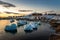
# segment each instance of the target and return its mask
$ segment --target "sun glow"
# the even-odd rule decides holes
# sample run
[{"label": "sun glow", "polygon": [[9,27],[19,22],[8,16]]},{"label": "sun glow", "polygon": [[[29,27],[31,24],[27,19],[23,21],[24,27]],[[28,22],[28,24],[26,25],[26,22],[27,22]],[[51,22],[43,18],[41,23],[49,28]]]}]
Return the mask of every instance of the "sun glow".
[{"label": "sun glow", "polygon": [[6,8],[1,5],[0,6],[0,12],[9,11],[7,12],[12,12],[19,13],[17,9],[18,8],[9,7],[11,8]]},{"label": "sun glow", "polygon": [[[0,17],[4,17],[13,16],[22,16],[31,14],[33,12],[20,12],[17,10],[21,10],[17,7],[7,7],[9,8],[3,7],[1,4],[0,7]],[[13,12],[9,14],[10,13],[4,13],[7,12]],[[23,10],[23,9],[22,8],[22,10]],[[16,13],[18,14],[15,14]]]}]

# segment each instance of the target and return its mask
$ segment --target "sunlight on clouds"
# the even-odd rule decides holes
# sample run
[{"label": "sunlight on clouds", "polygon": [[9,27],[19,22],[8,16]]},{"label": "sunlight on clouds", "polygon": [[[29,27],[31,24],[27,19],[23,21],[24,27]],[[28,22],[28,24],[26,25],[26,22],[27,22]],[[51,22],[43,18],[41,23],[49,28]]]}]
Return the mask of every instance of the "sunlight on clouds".
[{"label": "sunlight on clouds", "polygon": [[[18,9],[19,10],[35,10],[32,12],[43,12],[47,10],[48,9],[44,9],[45,7],[40,6],[42,7],[35,7],[27,5],[21,4],[22,3],[18,4],[15,3],[15,5],[18,7],[12,8],[14,7],[10,7],[9,10],[6,11],[13,12],[19,13]],[[24,12],[27,14],[29,13]],[[9,2],[11,1],[6,1]],[[7,0],[3,0],[5,1]],[[23,11],[22,13],[24,13]],[[49,10],[50,10],[50,9],[49,8]],[[21,13],[21,12],[20,11],[20,13]]]},{"label": "sunlight on clouds", "polygon": [[1,4],[0,7],[0,12],[2,12],[7,11],[6,7],[5,9]]}]

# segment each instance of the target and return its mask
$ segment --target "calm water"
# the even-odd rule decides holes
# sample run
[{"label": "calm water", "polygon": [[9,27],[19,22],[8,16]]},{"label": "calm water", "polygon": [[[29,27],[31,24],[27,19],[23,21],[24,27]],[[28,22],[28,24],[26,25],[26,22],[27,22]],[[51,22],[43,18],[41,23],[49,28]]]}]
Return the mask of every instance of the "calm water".
[{"label": "calm water", "polygon": [[[17,28],[17,32],[13,34],[14,33],[5,32],[4,29],[6,25],[11,24],[9,20],[0,20],[0,40],[30,40],[28,39],[33,40],[38,40],[36,39],[43,40],[48,40],[50,33],[50,25],[47,23],[43,23],[37,28],[39,29],[30,33],[25,33],[23,27],[24,29],[24,26],[18,27]],[[17,21],[13,22],[16,23],[17,23]]]}]

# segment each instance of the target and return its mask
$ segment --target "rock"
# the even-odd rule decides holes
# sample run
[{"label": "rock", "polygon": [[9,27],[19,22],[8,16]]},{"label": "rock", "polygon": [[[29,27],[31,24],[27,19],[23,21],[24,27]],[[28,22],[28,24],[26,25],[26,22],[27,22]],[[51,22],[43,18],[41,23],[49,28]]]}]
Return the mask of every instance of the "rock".
[{"label": "rock", "polygon": [[57,31],[55,29],[51,28],[50,30],[51,34],[53,34]]},{"label": "rock", "polygon": [[56,24],[57,20],[54,20],[54,19],[50,21],[50,25],[55,28],[57,27],[57,22]]},{"label": "rock", "polygon": [[58,25],[56,29],[56,33],[60,33],[60,25]]},{"label": "rock", "polygon": [[60,35],[51,35],[49,38],[49,40],[60,40]]}]

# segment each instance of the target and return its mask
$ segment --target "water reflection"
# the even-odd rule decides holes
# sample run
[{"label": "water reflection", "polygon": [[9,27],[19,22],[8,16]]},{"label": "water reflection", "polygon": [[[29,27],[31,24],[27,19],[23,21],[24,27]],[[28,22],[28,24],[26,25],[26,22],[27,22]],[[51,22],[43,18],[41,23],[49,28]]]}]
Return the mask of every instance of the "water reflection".
[{"label": "water reflection", "polygon": [[[40,22],[21,21],[21,20],[19,21],[18,22],[16,20],[12,20],[13,22],[11,23],[11,20],[0,20],[4,25],[0,25],[3,26],[4,28],[3,28],[5,30],[5,32],[9,32],[9,33],[17,33],[17,29],[16,28],[18,28],[19,27],[20,28],[23,23],[23,27],[24,29],[23,29],[25,33],[30,33],[34,31],[37,31],[39,25],[40,26],[39,24],[41,24]],[[16,27],[13,25],[13,23],[17,25]],[[18,26],[18,23],[21,23],[19,24],[20,26]],[[16,30],[14,30],[14,27]],[[27,24],[27,23],[29,23]],[[9,26],[9,25],[11,25]],[[29,25],[31,25],[29,26]],[[4,23],[3,22],[4,22]],[[8,25],[8,26],[7,25]],[[13,26],[12,25],[13,25]],[[24,26],[25,25],[25,26]],[[12,26],[12,27],[11,27]]]},{"label": "water reflection", "polygon": [[[9,40],[7,39],[12,40],[10,39],[18,40],[16,39],[21,40],[21,39],[25,40],[25,37],[27,39],[31,37],[34,38],[39,37],[39,38],[43,37],[44,40],[47,39],[49,38],[47,38],[50,32],[49,29],[50,31],[49,24],[43,23],[41,24],[43,25],[39,25],[38,29],[34,30],[30,32],[31,31],[24,31],[24,27],[26,26],[23,26],[17,27],[17,30],[13,32],[9,32],[4,30],[7,24],[8,25],[13,23],[10,23],[10,20],[0,20],[0,39],[5,40]],[[15,23],[17,26],[17,21],[14,21],[16,22],[12,22]],[[27,35],[27,33],[28,33],[28,34]],[[14,34],[16,35],[13,35]],[[46,38],[45,39],[45,37],[46,37]]]},{"label": "water reflection", "polygon": [[34,31],[32,30],[24,30],[26,34],[27,33],[32,33]]},{"label": "water reflection", "polygon": [[5,30],[6,33],[10,33],[15,34],[17,33],[17,30],[11,31],[9,31]]},{"label": "water reflection", "polygon": [[4,29],[6,25],[10,24],[9,20],[0,20],[0,32],[4,32]]},{"label": "water reflection", "polygon": [[24,30],[26,34],[27,33],[31,33],[35,31],[37,31],[38,28],[33,29],[35,30]]}]

